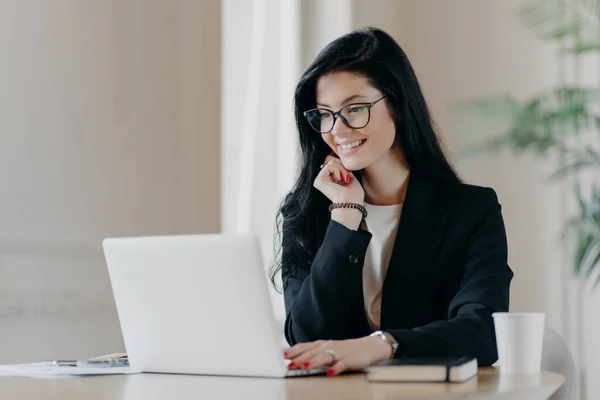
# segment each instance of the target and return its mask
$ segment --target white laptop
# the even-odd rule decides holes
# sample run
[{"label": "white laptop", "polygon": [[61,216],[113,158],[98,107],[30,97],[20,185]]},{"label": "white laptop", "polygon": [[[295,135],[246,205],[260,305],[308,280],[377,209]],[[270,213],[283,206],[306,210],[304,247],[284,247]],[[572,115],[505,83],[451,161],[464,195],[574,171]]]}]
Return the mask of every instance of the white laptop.
[{"label": "white laptop", "polygon": [[127,354],[132,370],[138,372],[173,373],[234,376],[283,377],[325,373],[325,369],[288,371],[283,355],[282,331],[275,319],[267,285],[267,277],[256,238],[215,234],[118,238],[107,238],[102,242]]}]

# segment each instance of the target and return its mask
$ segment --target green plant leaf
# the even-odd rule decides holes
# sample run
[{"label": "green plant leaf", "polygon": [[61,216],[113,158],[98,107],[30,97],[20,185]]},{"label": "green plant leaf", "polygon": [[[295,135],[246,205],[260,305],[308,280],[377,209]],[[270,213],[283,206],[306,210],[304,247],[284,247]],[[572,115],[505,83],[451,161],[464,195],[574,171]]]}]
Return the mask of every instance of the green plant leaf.
[{"label": "green plant leaf", "polygon": [[[539,155],[546,155],[549,151],[558,152],[566,149],[565,138],[589,129],[599,124],[600,118],[596,110],[600,104],[600,89],[577,86],[558,86],[542,92],[522,103],[509,96],[492,96],[461,103],[453,108],[455,120],[453,131],[459,131],[462,137],[468,134],[486,138],[494,141],[491,147],[476,146],[483,151],[498,150],[504,147],[518,153],[531,151]],[[472,154],[471,148],[467,153]],[[459,150],[459,154],[466,153]]]},{"label": "green plant leaf", "polygon": [[570,175],[575,174],[585,169],[600,169],[600,153],[590,146],[585,146],[582,151],[569,151],[565,154],[566,162],[564,166],[558,168],[551,177],[552,180],[563,179]]},{"label": "green plant leaf", "polygon": [[519,111],[521,107],[519,103],[514,97],[506,95],[498,95],[479,98],[466,101],[457,101],[451,105],[450,111],[453,116],[453,131],[463,135],[471,135],[475,134],[480,135],[491,130],[494,131],[501,131],[510,125]]},{"label": "green plant leaf", "polygon": [[580,185],[576,183],[574,190],[579,209],[579,215],[569,220],[567,228],[573,235],[575,240],[574,265],[574,274],[577,276],[584,276],[587,280],[600,266],[600,187],[594,184],[592,186],[592,192],[589,201],[585,199],[582,193]]},{"label": "green plant leaf", "polygon": [[457,151],[457,157],[462,159],[476,156],[480,155],[484,153],[493,153],[497,152],[504,147],[506,147],[506,138],[503,136],[498,136],[500,137],[491,138],[474,142],[472,142],[468,145],[461,148]]},{"label": "green plant leaf", "polygon": [[560,52],[567,53],[573,53],[579,55],[591,52],[597,52],[600,48],[600,42],[591,42],[587,43],[578,43],[570,47],[565,48]]},{"label": "green plant leaf", "polygon": [[579,236],[577,241],[576,246],[574,261],[574,271],[577,276],[581,275],[584,268],[584,262],[589,249],[593,244],[593,240],[591,236],[587,235],[582,235],[584,236]]},{"label": "green plant leaf", "polygon": [[594,246],[591,251],[594,252],[589,255],[593,258],[588,263],[588,265],[587,270],[585,274],[585,280],[589,280],[590,277],[598,267],[600,264],[600,239],[599,239],[595,242]]},{"label": "green plant leaf", "polygon": [[562,41],[569,38],[575,45],[565,48],[564,51],[580,54],[585,52],[592,51],[595,47],[600,45],[600,25],[599,0],[529,0],[521,7],[518,14],[524,24],[539,34],[543,39],[551,41]]}]

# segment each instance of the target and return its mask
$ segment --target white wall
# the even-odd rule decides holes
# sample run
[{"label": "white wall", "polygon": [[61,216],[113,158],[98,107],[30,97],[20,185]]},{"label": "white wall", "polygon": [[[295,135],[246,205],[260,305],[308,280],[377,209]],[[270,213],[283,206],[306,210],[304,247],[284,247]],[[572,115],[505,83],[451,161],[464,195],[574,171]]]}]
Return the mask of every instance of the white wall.
[{"label": "white wall", "polygon": [[331,0],[327,1],[315,0],[301,0],[302,4],[301,15],[301,72],[304,72],[321,50],[329,43],[352,29],[352,21],[354,10],[352,0]]},{"label": "white wall", "polygon": [[0,341],[0,364],[53,358],[88,357],[122,350],[122,341],[100,243],[104,236],[206,232],[215,232],[220,230],[220,11],[219,2],[171,1],[37,1],[3,0],[0,4],[0,175]]}]

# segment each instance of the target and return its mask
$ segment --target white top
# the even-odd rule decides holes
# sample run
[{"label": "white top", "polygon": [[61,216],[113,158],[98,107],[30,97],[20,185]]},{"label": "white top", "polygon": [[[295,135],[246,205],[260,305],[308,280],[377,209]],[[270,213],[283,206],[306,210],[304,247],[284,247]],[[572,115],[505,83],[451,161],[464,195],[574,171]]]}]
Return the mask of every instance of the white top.
[{"label": "white top", "polygon": [[372,238],[367,248],[363,271],[363,287],[364,305],[369,325],[373,331],[380,329],[381,303],[382,288],[390,260],[402,209],[402,204],[387,206],[376,206],[364,203],[364,206],[368,213],[367,217],[363,222],[363,228],[367,230],[372,234]]}]

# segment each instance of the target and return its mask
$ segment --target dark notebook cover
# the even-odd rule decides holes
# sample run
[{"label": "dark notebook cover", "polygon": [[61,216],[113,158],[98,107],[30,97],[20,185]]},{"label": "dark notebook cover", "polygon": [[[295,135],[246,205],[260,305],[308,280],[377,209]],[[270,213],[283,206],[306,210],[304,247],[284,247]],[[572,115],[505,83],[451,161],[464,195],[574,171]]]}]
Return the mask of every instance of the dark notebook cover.
[{"label": "dark notebook cover", "polygon": [[380,362],[373,366],[402,366],[406,365],[413,366],[443,366],[447,367],[459,366],[467,363],[474,359],[473,358],[465,357],[458,358],[404,358],[388,360]]},{"label": "dark notebook cover", "polygon": [[461,382],[471,378],[477,374],[477,363],[476,359],[469,357],[461,357],[457,358],[403,358],[384,361],[366,368],[367,378],[374,381],[427,381],[450,382]]}]

